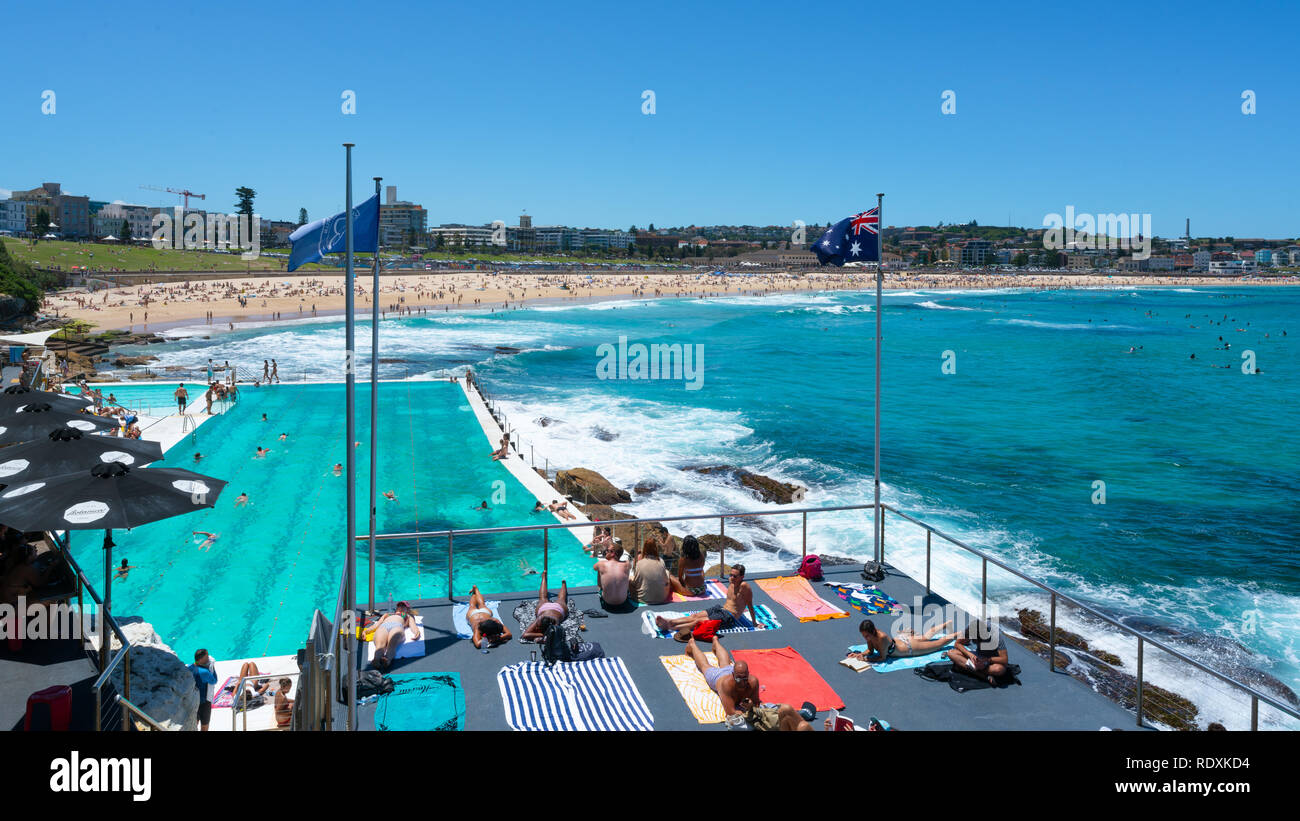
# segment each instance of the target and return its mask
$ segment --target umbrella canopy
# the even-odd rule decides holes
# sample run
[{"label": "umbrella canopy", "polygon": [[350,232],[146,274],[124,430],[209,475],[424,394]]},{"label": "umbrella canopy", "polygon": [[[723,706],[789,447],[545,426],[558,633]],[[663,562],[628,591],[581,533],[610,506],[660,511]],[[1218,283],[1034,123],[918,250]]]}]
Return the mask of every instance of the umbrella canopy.
[{"label": "umbrella canopy", "polygon": [[211,508],[227,483],[183,469],[132,469],[118,462],[108,462],[86,470],[8,486],[0,495],[0,522],[22,531],[131,528],[205,508]]},{"label": "umbrella canopy", "polygon": [[76,429],[55,429],[48,434],[48,438],[30,441],[0,449],[0,488],[9,487],[59,475],[88,470],[93,466],[115,462],[131,467],[138,467],[163,459],[162,447],[157,442],[111,437],[86,435]]},{"label": "umbrella canopy", "polygon": [[112,430],[120,424],[114,419],[73,412],[59,408],[54,408],[48,403],[38,402],[18,406],[5,413],[0,413],[0,444],[28,441],[45,436],[52,430],[63,428],[76,429],[85,432]]},{"label": "umbrella canopy", "polygon": [[[0,392],[0,415],[6,414],[26,405],[45,403],[57,409],[75,412],[91,404],[90,400],[84,395],[59,393],[37,390],[19,385],[11,385]],[[0,343],[6,342],[3,338]]]}]

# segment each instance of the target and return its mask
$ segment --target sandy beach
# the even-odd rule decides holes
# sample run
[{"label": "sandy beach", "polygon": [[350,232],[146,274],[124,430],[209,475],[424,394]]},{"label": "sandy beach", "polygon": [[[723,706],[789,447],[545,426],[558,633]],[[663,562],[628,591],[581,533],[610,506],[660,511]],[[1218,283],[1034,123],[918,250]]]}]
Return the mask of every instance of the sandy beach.
[{"label": "sandy beach", "polygon": [[[387,273],[381,275],[380,307],[385,317],[435,311],[512,309],[536,301],[586,301],[616,298],[760,295],[802,291],[874,289],[874,272],[868,269],[837,270],[796,275],[782,271],[730,277],[695,273],[515,273],[511,272]],[[302,276],[281,274],[213,280],[185,280],[91,291],[81,288],[46,297],[42,312],[92,323],[95,331],[115,329],[145,332],[197,322],[228,326],[244,321],[283,320],[343,313],[347,304],[343,276],[316,273]],[[1084,288],[1161,286],[1202,287],[1300,284],[1300,278],[1256,279],[1180,276],[1136,276],[902,272],[886,272],[885,289]],[[371,277],[369,271],[357,273],[356,310],[367,317],[371,311]]]}]

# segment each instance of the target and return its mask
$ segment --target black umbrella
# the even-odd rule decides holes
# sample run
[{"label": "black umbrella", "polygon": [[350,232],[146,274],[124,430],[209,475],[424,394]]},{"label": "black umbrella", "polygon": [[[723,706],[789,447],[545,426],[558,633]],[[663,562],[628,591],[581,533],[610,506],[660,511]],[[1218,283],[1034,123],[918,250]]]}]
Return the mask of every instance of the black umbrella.
[{"label": "black umbrella", "polygon": [[[227,483],[188,470],[171,468],[133,469],[115,461],[97,465],[90,469],[11,485],[0,493],[0,522],[21,531],[51,531],[81,529],[104,529],[105,580],[104,609],[107,614],[111,608],[112,548],[111,530],[117,528],[130,528],[205,508],[211,508]],[[101,664],[106,664],[108,642],[101,632]]]},{"label": "black umbrella", "polygon": [[39,439],[55,429],[67,428],[90,432],[112,430],[120,424],[116,419],[68,411],[42,402],[17,406],[8,412],[0,411],[0,445]]},{"label": "black umbrella", "polygon": [[96,465],[117,462],[130,467],[138,467],[163,459],[162,447],[154,441],[88,435],[71,427],[51,430],[47,437],[25,442],[0,449],[0,488],[24,483],[38,479],[86,470]]},{"label": "black umbrella", "polygon": [[73,412],[92,403],[89,397],[83,394],[72,394],[58,393],[38,390],[19,385],[12,385],[0,391],[0,412],[7,412],[12,408],[34,403],[45,403],[57,408],[67,409]]}]

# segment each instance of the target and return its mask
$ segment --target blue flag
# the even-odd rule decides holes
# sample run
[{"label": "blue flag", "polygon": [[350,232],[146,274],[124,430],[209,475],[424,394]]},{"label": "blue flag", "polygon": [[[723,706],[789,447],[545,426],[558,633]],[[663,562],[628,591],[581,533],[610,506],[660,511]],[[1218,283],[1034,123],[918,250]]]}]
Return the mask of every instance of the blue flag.
[{"label": "blue flag", "polygon": [[842,220],[833,226],[814,244],[808,249],[817,255],[820,264],[843,265],[847,262],[880,262],[879,208],[875,208]]},{"label": "blue flag", "polygon": [[[291,272],[303,265],[321,260],[325,254],[346,251],[346,212],[300,226],[289,237],[292,246],[287,270]],[[354,253],[378,253],[379,196],[375,195],[353,208]]]}]

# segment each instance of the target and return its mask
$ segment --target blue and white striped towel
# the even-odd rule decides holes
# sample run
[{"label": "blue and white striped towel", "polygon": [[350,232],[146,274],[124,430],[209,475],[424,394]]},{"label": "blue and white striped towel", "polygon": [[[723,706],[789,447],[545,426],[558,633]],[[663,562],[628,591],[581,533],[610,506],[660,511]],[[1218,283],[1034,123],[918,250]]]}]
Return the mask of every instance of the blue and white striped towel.
[{"label": "blue and white striped towel", "polygon": [[[727,634],[777,629],[782,626],[769,607],[762,604],[756,604],[754,608],[760,624],[755,628],[738,626],[717,631],[718,634]],[[673,634],[659,629],[654,618],[661,615],[670,620],[680,618],[690,614],[686,613],[665,611],[643,611],[641,615],[642,625],[642,632],[649,636],[661,638],[671,638]]]},{"label": "blue and white striped towel", "polygon": [[654,729],[652,714],[619,657],[607,657],[577,662],[559,663],[549,666],[542,662],[524,662],[502,668],[497,676],[508,725],[514,730],[650,731]]}]

